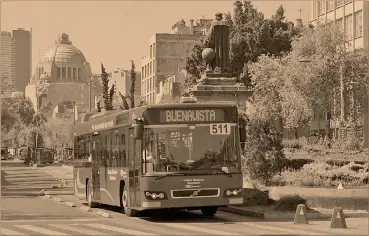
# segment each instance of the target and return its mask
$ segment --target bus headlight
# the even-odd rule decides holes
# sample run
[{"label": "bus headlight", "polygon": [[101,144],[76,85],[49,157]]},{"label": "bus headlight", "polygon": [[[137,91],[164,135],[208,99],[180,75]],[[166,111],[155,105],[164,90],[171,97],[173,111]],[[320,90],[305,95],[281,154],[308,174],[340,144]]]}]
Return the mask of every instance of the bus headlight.
[{"label": "bus headlight", "polygon": [[146,191],[144,192],[146,199],[151,200],[166,200],[167,198],[166,194],[164,192],[150,191]]},{"label": "bus headlight", "polygon": [[238,197],[242,196],[243,189],[241,188],[230,188],[232,189],[228,189],[224,191],[224,197]]}]

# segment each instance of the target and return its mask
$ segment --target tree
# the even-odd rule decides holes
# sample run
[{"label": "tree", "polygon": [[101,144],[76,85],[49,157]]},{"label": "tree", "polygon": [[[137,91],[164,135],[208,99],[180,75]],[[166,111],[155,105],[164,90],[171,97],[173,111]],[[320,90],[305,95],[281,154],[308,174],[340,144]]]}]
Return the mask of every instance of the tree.
[{"label": "tree", "polygon": [[103,87],[102,90],[103,88],[102,94],[103,92],[104,109],[106,110],[110,110],[111,106],[109,100],[109,77],[108,79],[109,74],[106,72],[104,67],[102,63],[101,64],[101,79]]},{"label": "tree", "polygon": [[128,97],[123,95],[119,92],[119,96],[121,97],[122,104],[120,106],[121,109],[124,110],[129,110],[130,108],[129,104],[127,100]]},{"label": "tree", "polygon": [[113,110],[114,106],[113,108],[113,101],[115,90],[115,86],[114,83],[110,89],[109,94],[109,109],[107,110]]},{"label": "tree", "polygon": [[195,44],[189,57],[186,58],[185,69],[189,75],[189,78],[187,78],[186,83],[192,84],[194,83],[201,78],[201,74],[205,71],[206,67],[206,66],[202,58],[202,51],[203,49],[202,44],[202,40],[199,44]]},{"label": "tree", "polygon": [[[252,62],[256,62],[258,57],[263,54],[267,54],[277,56],[281,56],[291,50],[291,40],[300,33],[299,29],[294,28],[292,23],[285,20],[284,10],[281,5],[271,19],[264,19],[264,15],[253,6],[250,1],[236,1],[234,5],[233,20],[230,13],[225,15],[225,20],[230,26],[230,72],[236,73],[243,84],[250,85],[250,79],[248,69],[248,64]],[[205,70],[204,63],[201,56],[202,44],[199,44],[194,47],[190,56],[186,58],[186,64],[185,68],[190,75],[190,82],[195,83],[200,77],[201,73]]]},{"label": "tree", "polygon": [[261,181],[263,184],[268,185],[274,176],[282,171],[284,167],[283,163],[285,162],[286,158],[283,151],[282,136],[275,133],[274,127],[271,122],[271,119],[264,119],[260,113],[256,112],[247,116],[247,138],[243,160],[243,170],[246,175],[253,180]]},{"label": "tree", "polygon": [[131,60],[131,71],[130,69],[131,80],[130,97],[131,104],[131,108],[134,108],[135,106],[135,101],[134,97],[135,91],[135,86],[136,78],[135,65],[133,60]]}]

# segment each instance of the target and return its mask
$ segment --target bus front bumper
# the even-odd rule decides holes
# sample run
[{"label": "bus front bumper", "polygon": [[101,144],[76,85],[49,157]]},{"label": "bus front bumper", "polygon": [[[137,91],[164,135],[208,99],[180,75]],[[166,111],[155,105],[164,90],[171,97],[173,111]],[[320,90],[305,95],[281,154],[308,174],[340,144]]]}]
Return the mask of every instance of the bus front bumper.
[{"label": "bus front bumper", "polygon": [[177,200],[179,199],[160,200],[156,200],[142,201],[141,208],[141,210],[153,209],[168,208],[199,208],[209,206],[223,206],[238,205],[243,204],[243,198],[241,197],[235,197],[231,198],[212,198],[190,199],[185,199]]}]

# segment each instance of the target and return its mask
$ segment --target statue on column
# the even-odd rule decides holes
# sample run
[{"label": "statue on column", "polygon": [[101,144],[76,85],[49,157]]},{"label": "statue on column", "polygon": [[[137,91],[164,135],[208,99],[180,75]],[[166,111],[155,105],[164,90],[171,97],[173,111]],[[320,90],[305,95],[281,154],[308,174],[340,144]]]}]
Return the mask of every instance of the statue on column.
[{"label": "statue on column", "polygon": [[212,23],[209,31],[204,40],[203,45],[204,48],[202,52],[202,58],[206,63],[207,67],[206,71],[209,72],[221,73],[226,71],[229,66],[229,35],[230,31],[229,27],[225,21],[222,21],[223,17],[223,13],[217,13],[215,19]]}]

